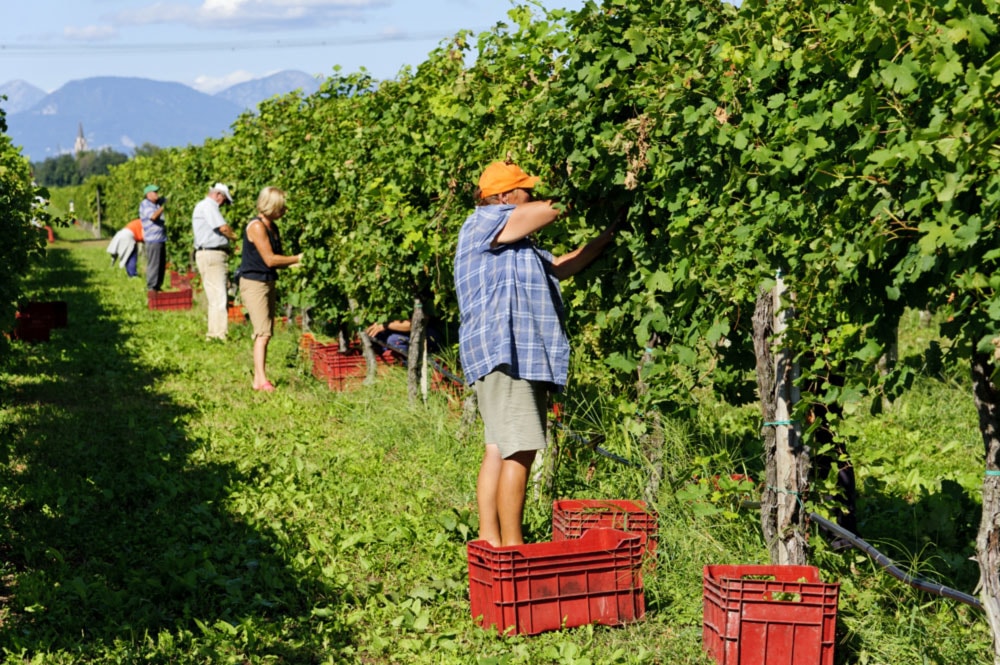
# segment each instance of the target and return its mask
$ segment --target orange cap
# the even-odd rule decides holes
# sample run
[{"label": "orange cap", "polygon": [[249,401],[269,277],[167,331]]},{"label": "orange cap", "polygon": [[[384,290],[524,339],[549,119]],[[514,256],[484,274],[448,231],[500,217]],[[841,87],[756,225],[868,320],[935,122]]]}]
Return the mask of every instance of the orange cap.
[{"label": "orange cap", "polygon": [[516,165],[498,161],[487,166],[479,180],[480,196],[484,198],[516,189],[531,189],[539,182],[540,178],[536,176],[530,176]]}]

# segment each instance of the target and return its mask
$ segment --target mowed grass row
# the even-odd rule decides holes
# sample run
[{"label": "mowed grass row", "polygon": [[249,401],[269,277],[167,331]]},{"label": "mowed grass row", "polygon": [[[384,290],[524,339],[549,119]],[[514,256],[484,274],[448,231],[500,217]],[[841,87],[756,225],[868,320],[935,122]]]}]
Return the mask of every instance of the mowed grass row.
[{"label": "mowed grass row", "polygon": [[[460,438],[458,416],[443,395],[432,394],[427,404],[409,405],[402,369],[382,374],[376,384],[341,393],[331,392],[298,361],[298,331],[282,327],[271,344],[269,366],[278,392],[267,396],[250,391],[250,340],[247,326],[233,326],[227,344],[204,343],[204,315],[197,297],[193,311],[148,311],[143,283],[109,267],[102,243],[90,243],[66,230],[28,286],[34,298],[67,300],[70,327],[54,331],[51,343],[16,347],[4,377],[2,414],[5,580],[0,644],[10,658],[44,655],[45,662],[156,660],[167,662],[445,662],[494,657],[532,663],[543,649],[583,655],[597,650],[607,662],[631,661],[645,650],[658,653],[667,627],[654,621],[624,630],[589,629],[525,639],[500,639],[475,627],[469,615],[465,541],[475,534],[474,486],[481,450],[478,434]],[[682,650],[701,663],[697,629],[690,625]],[[532,505],[540,525],[545,506]]]},{"label": "mowed grass row", "polygon": [[[249,327],[232,325],[227,344],[205,343],[203,302],[189,312],[147,310],[144,284],[108,267],[104,244],[65,229],[28,286],[34,298],[67,300],[70,325],[44,344],[16,346],[0,381],[0,420],[3,586],[0,595],[0,645],[8,662],[319,663],[709,663],[701,651],[701,566],[711,563],[767,563],[756,514],[741,505],[744,489],[719,492],[691,478],[740,470],[760,478],[757,412],[707,402],[696,422],[667,421],[667,471],[656,506],[661,515],[657,566],[645,571],[647,620],[622,628],[588,627],[525,638],[500,638],[475,626],[469,613],[465,542],[476,535],[475,478],[481,453],[479,428],[463,432],[456,409],[439,393],[418,406],[409,404],[402,369],[384,372],[376,383],[338,394],[314,379],[299,358],[297,329],[281,328],[270,346],[269,375],[279,390],[270,395],[251,392]],[[880,419],[860,417],[852,431],[864,496],[862,521],[876,530],[866,535],[930,574],[968,584],[968,522],[975,523],[976,440],[957,385],[935,380]],[[828,581],[841,581],[837,663],[980,662],[988,652],[988,637],[977,615],[963,606],[921,595],[888,578],[862,555],[830,553],[816,536],[816,559]],[[556,495],[591,498],[639,498],[649,476],[567,442],[556,480]],[[600,405],[576,405],[608,439],[604,445],[631,460],[642,456]],[[530,540],[549,540],[550,497],[529,496],[527,520]],[[934,478],[923,460],[955,466]],[[943,420],[934,416],[935,405],[949,405]]]}]

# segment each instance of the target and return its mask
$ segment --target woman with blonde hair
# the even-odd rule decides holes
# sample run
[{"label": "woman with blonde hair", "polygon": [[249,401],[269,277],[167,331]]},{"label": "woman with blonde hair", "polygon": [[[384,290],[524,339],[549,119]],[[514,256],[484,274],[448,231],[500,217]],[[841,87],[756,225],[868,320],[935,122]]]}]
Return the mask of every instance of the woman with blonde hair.
[{"label": "woman with blonde hair", "polygon": [[282,254],[281,240],[276,221],[282,217],[286,210],[284,191],[275,187],[265,187],[259,194],[256,206],[258,213],[247,225],[243,232],[242,257],[239,273],[239,287],[242,300],[247,310],[253,329],[253,375],[252,388],[257,391],[273,392],[275,388],[266,375],[267,346],[273,333],[275,313],[277,269],[297,265],[301,260],[302,255],[287,256]]}]

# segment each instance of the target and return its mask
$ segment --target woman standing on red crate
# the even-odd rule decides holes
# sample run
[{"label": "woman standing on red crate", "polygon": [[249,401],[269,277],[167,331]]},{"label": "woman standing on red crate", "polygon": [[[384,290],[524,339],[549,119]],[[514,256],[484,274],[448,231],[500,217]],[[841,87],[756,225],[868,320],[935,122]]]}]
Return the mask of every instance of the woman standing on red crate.
[{"label": "woman standing on red crate", "polygon": [[267,346],[273,333],[275,312],[277,269],[299,264],[302,255],[287,256],[282,254],[280,234],[276,222],[286,211],[285,192],[275,187],[265,187],[259,194],[256,207],[259,214],[244,228],[241,265],[238,272],[240,293],[253,327],[253,374],[252,389],[259,391],[272,392],[275,388],[266,375]]}]

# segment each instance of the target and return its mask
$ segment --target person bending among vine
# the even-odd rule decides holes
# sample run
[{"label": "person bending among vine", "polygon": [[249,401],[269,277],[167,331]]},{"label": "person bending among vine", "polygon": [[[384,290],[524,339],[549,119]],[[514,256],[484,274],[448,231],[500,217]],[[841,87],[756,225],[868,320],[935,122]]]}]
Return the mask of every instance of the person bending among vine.
[{"label": "person bending among vine", "polygon": [[265,187],[259,194],[256,206],[258,213],[247,225],[243,232],[242,255],[241,264],[238,271],[240,294],[253,328],[253,372],[252,389],[259,391],[271,392],[276,389],[266,376],[267,347],[273,334],[276,303],[276,290],[277,270],[295,265],[300,263],[302,255],[283,256],[280,234],[276,221],[286,213],[285,192],[275,187]]},{"label": "person bending among vine", "polygon": [[[365,329],[365,333],[374,341],[405,364],[408,355],[411,330],[411,323],[410,319],[388,321],[384,323],[378,322],[371,324]],[[436,330],[429,325],[425,329],[430,352],[435,352],[439,347],[439,336]]]},{"label": "person bending among vine", "polygon": [[480,179],[475,211],[467,218],[460,230],[453,274],[460,308],[459,351],[466,382],[474,387],[485,428],[485,451],[476,483],[480,527],[479,538],[496,547],[523,544],[522,520],[527,480],[536,452],[546,446],[546,409],[549,390],[560,390],[566,385],[570,350],[564,324],[559,281],[576,274],[596,258],[613,237],[613,225],[582,247],[558,258],[536,246],[528,236],[555,221],[560,213],[549,200],[532,200],[532,190],[539,180],[511,163],[494,162],[485,169]]}]

